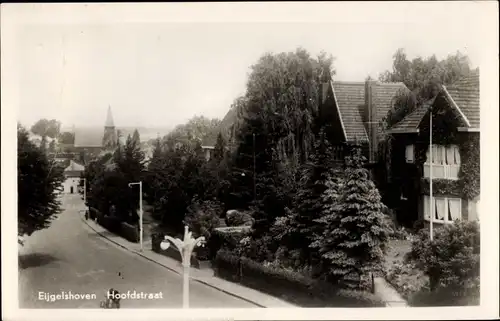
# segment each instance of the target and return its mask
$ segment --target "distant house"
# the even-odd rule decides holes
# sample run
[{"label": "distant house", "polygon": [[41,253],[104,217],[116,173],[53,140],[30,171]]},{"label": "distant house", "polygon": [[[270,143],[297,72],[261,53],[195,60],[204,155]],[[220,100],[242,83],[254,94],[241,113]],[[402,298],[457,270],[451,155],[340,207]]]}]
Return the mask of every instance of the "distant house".
[{"label": "distant house", "polygon": [[[402,83],[383,83],[370,80],[363,82],[355,82],[333,81],[331,80],[322,84],[320,95],[320,117],[324,123],[332,124],[332,130],[329,135],[333,143],[340,147],[354,144],[358,144],[362,146],[364,151],[364,155],[371,164],[378,164],[378,143],[383,138],[384,134],[380,125],[383,119],[387,114],[391,107],[398,93],[408,91],[407,87]],[[346,154],[342,152],[339,156],[343,158]]]},{"label": "distant house", "polygon": [[[479,185],[479,163],[480,111],[479,72],[475,72],[448,87],[443,86],[435,97],[419,107],[390,129],[389,133],[394,137],[394,141],[391,162],[392,174],[390,180],[393,196],[394,208],[398,211],[400,220],[410,223],[419,220],[429,221],[431,215],[437,223],[450,223],[456,220],[478,220],[480,196]],[[433,111],[433,138],[432,151],[429,147],[430,127],[430,107]],[[430,196],[431,152],[432,154],[432,174],[433,188],[432,199]]]},{"label": "distant house", "polygon": [[73,194],[78,193],[78,187],[81,180],[81,176],[84,171],[84,166],[77,163],[71,160],[69,166],[64,169],[65,180],[63,183],[63,193]]}]

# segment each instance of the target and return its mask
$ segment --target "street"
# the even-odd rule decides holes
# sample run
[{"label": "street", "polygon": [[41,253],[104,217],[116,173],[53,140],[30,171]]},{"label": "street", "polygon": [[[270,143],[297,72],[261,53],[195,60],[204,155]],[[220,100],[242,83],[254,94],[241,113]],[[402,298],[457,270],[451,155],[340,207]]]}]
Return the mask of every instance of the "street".
[{"label": "street", "polygon": [[[99,308],[99,302],[103,300],[108,289],[113,288],[121,293],[134,292],[143,292],[147,297],[150,293],[153,298],[133,299],[121,299],[121,308],[182,308],[182,277],[169,270],[115,245],[111,244],[93,231],[89,230],[81,220],[79,210],[84,208],[79,194],[63,196],[63,211],[48,229],[38,231],[26,239],[25,246],[19,250],[19,308]],[[257,306],[196,282],[190,282],[190,306],[194,308],[249,308]],[[52,302],[39,298],[41,292],[47,297],[52,294],[57,295],[63,291],[67,293],[96,295],[93,299],[56,300]]]}]

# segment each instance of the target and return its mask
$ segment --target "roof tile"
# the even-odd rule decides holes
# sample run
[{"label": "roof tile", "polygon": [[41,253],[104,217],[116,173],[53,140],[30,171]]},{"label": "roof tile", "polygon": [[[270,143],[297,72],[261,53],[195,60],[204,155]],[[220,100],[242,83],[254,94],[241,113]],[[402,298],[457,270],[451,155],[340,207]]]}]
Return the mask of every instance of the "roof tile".
[{"label": "roof tile", "polygon": [[479,77],[479,72],[473,72],[467,77],[461,79],[452,85],[446,88],[448,92],[460,109],[468,119],[472,128],[480,128],[480,100]]}]

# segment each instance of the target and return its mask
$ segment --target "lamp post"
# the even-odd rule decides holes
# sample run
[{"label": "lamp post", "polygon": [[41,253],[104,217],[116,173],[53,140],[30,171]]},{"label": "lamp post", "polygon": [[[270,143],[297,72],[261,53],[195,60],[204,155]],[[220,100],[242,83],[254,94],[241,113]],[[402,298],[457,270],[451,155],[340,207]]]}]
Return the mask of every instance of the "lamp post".
[{"label": "lamp post", "polygon": [[202,236],[195,239],[192,236],[192,232],[188,232],[188,226],[185,226],[184,235],[183,241],[178,238],[174,238],[170,236],[165,236],[165,238],[160,244],[161,249],[165,250],[169,248],[170,243],[174,244],[177,249],[180,253],[182,261],[183,269],[183,308],[189,308],[189,270],[191,262],[191,255],[193,250],[195,246],[204,246],[205,242],[205,238]]},{"label": "lamp post", "polygon": [[432,127],[432,120],[433,116],[432,111],[432,104],[429,108],[430,126],[429,130],[430,132],[430,137],[429,152],[430,156],[429,167],[429,173],[430,177],[429,182],[430,193],[429,198],[430,199],[429,212],[430,239],[432,242],[433,238],[433,218],[434,220],[433,209],[433,160],[432,139],[433,130]]},{"label": "lamp post", "polygon": [[142,194],[142,181],[138,181],[140,182],[129,183],[128,186],[131,187],[134,185],[139,185],[139,210],[140,214],[139,217],[140,241],[140,250],[142,253],[143,249],[143,221]]},{"label": "lamp post", "polygon": [[256,201],[256,166],[255,149],[255,133],[253,133],[253,187],[254,197],[254,201]]}]

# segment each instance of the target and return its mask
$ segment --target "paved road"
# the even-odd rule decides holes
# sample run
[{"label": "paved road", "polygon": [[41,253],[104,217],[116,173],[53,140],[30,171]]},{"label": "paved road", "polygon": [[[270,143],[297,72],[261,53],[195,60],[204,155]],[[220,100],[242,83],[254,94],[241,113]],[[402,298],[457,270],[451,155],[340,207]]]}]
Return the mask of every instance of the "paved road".
[{"label": "paved road", "polygon": [[[141,257],[108,242],[94,232],[85,227],[78,212],[82,207],[82,200],[76,195],[63,196],[63,211],[48,229],[37,232],[27,239],[24,247],[20,249],[19,288],[19,300],[20,308],[98,308],[107,290],[112,287],[123,293],[133,291],[156,294],[161,299],[134,299],[122,300],[122,308],[178,308],[182,306],[182,279],[179,275]],[[244,308],[257,307],[252,304],[196,282],[190,282],[190,306],[196,308]],[[62,300],[51,302],[39,299],[39,291],[50,294],[66,293],[95,295],[95,298],[88,300]]]}]

